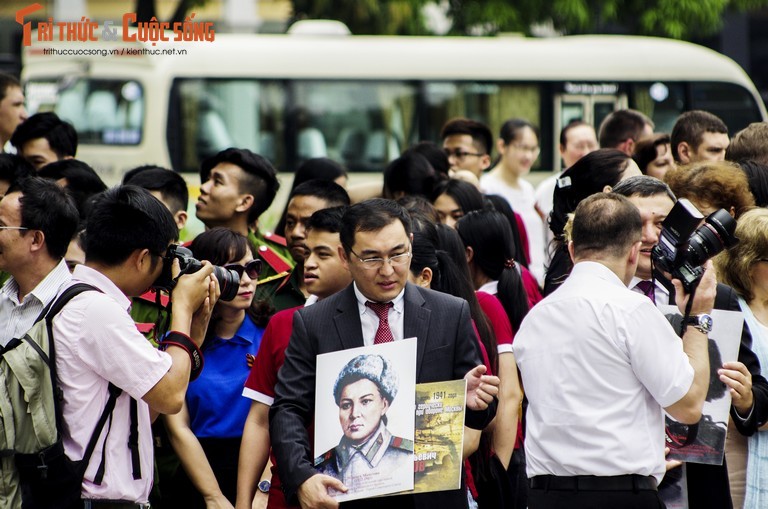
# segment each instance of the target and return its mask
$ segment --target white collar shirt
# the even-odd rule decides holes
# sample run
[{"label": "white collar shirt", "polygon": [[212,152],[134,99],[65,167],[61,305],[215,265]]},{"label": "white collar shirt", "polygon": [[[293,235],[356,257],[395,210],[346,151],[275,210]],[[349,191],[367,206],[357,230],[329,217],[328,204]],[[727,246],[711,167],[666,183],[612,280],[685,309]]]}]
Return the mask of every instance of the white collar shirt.
[{"label": "white collar shirt", "polygon": [[[379,324],[379,319],[375,312],[365,305],[369,301],[360,291],[355,282],[353,285],[360,315],[364,346],[370,346],[374,344],[375,337]],[[405,287],[392,301],[393,306],[388,309],[388,321],[394,340],[401,340],[404,336],[404,297]]]},{"label": "white collar shirt", "polygon": [[[81,459],[87,444],[108,399],[108,383],[112,383],[125,391],[118,399],[112,416],[111,429],[106,437],[106,426],[95,448],[83,480],[82,489],[83,498],[117,500],[146,503],[151,489],[153,476],[153,449],[149,407],[141,398],[155,386],[171,367],[172,361],[169,355],[154,348],[138,331],[128,312],[131,300],[105,275],[87,266],[78,265],[73,275],[74,280],[91,284],[102,292],[87,291],[73,298],[54,320],[54,337],[57,347],[56,363],[60,388],[64,397],[62,408],[64,427],[63,439],[66,455],[75,460]],[[131,456],[127,445],[130,423],[130,400],[129,396],[138,401],[139,450],[142,478],[134,481],[131,468]],[[105,475],[101,486],[92,481],[101,462],[102,449],[106,449]]]},{"label": "white collar shirt", "polygon": [[33,290],[19,301],[19,287],[17,282],[12,276],[0,290],[0,332],[0,346],[6,346],[11,339],[20,337],[30,329],[37,318],[48,304],[52,302],[62,288],[73,279],[63,258]]},{"label": "white collar shirt", "polygon": [[484,292],[493,295],[498,295],[498,280],[494,280],[484,284],[476,291]]},{"label": "white collar shirt", "polygon": [[534,307],[525,318],[515,337],[513,348],[529,403],[527,414],[526,456],[528,476],[547,475],[569,476],[582,475],[609,476],[631,474],[654,476],[659,482],[665,473],[664,448],[664,418],[662,409],[679,401],[688,391],[693,380],[693,370],[678,338],[665,318],[647,297],[629,290],[617,276],[604,265],[594,262],[579,262],[561,287]]}]

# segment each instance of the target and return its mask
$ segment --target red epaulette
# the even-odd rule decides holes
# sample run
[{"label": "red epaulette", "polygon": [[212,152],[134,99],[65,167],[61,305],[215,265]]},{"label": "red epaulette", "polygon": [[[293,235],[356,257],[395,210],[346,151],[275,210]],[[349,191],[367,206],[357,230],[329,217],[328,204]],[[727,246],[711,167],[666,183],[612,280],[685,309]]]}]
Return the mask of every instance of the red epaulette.
[{"label": "red epaulette", "polygon": [[190,248],[192,241],[192,239],[181,244],[181,247]]},{"label": "red epaulette", "polygon": [[264,238],[268,240],[284,247],[287,247],[287,242],[286,238],[277,234],[273,232],[265,232],[263,235]]},{"label": "red epaulette", "polygon": [[[156,304],[156,296],[157,294],[155,290],[151,289],[146,292],[138,297],[139,299]],[[160,295],[160,303],[163,308],[167,307],[170,301],[169,297],[166,294],[162,293]]]},{"label": "red epaulette", "polygon": [[280,256],[267,246],[262,245],[258,247],[258,254],[273,270],[279,274],[286,272],[290,272],[291,266],[280,257]]},{"label": "red epaulette", "polygon": [[135,323],[136,327],[141,334],[146,334],[150,332],[154,329],[155,325],[154,323]]}]

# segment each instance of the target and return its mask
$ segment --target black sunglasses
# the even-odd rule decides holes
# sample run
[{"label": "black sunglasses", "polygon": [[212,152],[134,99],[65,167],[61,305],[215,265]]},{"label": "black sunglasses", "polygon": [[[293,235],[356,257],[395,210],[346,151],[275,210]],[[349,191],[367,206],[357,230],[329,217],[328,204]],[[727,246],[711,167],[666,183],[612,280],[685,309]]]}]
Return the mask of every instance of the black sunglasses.
[{"label": "black sunglasses", "polygon": [[255,259],[248,262],[244,265],[238,264],[229,264],[224,266],[225,269],[235,271],[241,279],[244,272],[248,275],[248,277],[253,280],[257,280],[261,272],[262,266],[262,261],[259,259]]}]

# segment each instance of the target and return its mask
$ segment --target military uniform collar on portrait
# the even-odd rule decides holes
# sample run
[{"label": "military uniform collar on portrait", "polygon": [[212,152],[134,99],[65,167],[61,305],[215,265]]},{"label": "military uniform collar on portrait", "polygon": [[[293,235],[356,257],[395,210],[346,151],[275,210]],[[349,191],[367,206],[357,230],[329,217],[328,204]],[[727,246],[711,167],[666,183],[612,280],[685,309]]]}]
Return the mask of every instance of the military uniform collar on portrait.
[{"label": "military uniform collar on portrait", "polygon": [[383,422],[380,422],[379,427],[366,442],[359,446],[354,445],[344,437],[336,448],[336,453],[338,465],[340,469],[344,469],[347,464],[353,459],[355,455],[360,455],[369,463],[372,468],[376,467],[382,459],[390,445],[399,446],[407,440],[392,435]]}]

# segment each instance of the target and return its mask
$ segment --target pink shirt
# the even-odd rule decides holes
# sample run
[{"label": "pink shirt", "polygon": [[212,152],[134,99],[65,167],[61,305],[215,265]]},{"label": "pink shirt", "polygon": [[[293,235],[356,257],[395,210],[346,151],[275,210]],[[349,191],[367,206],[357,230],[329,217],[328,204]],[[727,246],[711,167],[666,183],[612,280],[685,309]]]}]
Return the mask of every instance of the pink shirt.
[{"label": "pink shirt", "polygon": [[[104,479],[100,486],[92,483],[99,465],[109,421],[102,432],[84,477],[82,491],[84,498],[122,500],[144,503],[148,501],[153,479],[153,455],[151,425],[148,405],[140,399],[170,370],[172,362],[170,356],[153,348],[138,331],[128,312],[131,302],[108,278],[99,272],[80,264],[74,271],[73,279],[93,285],[104,293],[89,291],[76,296],[54,320],[54,335],[59,385],[64,397],[62,408],[64,424],[63,438],[66,455],[74,460],[81,459],[85,449],[108,398],[108,383],[111,382],[125,391],[117,400],[107,441]],[[130,451],[127,446],[130,423],[130,399],[126,393],[138,401],[139,446],[142,478],[133,480]]]}]

